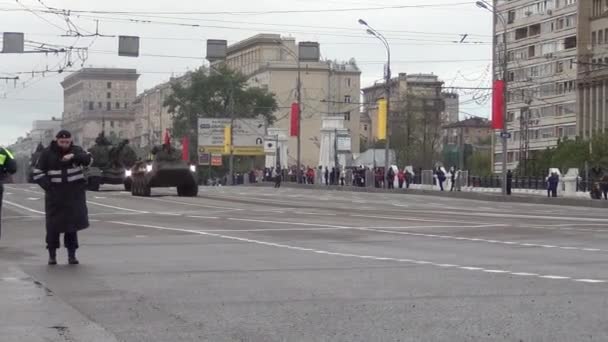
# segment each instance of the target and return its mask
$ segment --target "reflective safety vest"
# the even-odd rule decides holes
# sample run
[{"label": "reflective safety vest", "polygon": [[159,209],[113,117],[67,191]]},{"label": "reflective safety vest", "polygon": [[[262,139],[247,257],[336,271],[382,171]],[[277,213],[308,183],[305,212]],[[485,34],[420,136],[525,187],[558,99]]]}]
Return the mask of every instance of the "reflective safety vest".
[{"label": "reflective safety vest", "polygon": [[0,148],[0,166],[4,166],[7,161],[15,158],[13,156],[11,153],[11,152],[4,148]]}]

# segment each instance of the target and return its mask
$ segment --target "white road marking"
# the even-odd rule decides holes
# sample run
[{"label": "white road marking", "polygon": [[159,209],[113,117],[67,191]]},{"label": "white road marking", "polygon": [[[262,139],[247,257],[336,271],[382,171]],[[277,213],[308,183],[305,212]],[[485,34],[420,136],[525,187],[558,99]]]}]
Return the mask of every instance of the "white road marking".
[{"label": "white road marking", "polygon": [[29,197],[28,196],[27,200],[34,201],[38,200],[41,198]]},{"label": "white road marking", "polygon": [[228,218],[228,220],[236,221],[251,222],[265,223],[278,224],[297,225],[304,226],[325,227],[329,228],[346,229],[351,229],[354,227],[339,226],[335,225],[331,225],[311,223],[296,222],[282,221],[259,220],[251,219],[229,218]]},{"label": "white road marking", "polygon": [[436,238],[457,240],[461,241],[482,242],[496,244],[503,244],[507,245],[531,247],[552,248],[557,248],[565,250],[569,250],[591,252],[608,252],[608,250],[597,249],[593,248],[587,248],[568,246],[558,246],[541,244],[525,243],[518,243],[511,241],[506,241],[492,240],[480,238],[470,238],[455,236],[428,234],[411,232],[395,231],[382,229],[361,227],[355,227],[351,229],[358,230],[369,231],[383,233],[401,235],[421,237]]},{"label": "white road marking", "polygon": [[121,210],[138,213],[143,214],[147,214],[150,212],[145,211],[129,209],[127,208],[114,206],[100,203],[91,201],[87,201],[87,203],[99,206],[110,208],[114,209]]},{"label": "white road marking", "polygon": [[[179,232],[195,234],[242,242],[251,243],[261,245],[300,251],[312,252],[316,254],[320,254],[344,257],[350,257],[360,259],[383,261],[391,261],[414,264],[429,264],[436,267],[440,264],[427,261],[397,258],[373,256],[334,252],[317,249],[307,248],[284,244],[270,242],[227,235],[211,233],[197,230],[182,228],[175,228],[151,225],[125,222],[115,221],[108,221],[108,223],[154,229]],[[490,273],[517,275],[523,275],[523,273],[516,273],[507,271],[479,268],[479,271]],[[539,278],[550,280],[563,279],[574,280],[570,277],[551,275],[540,276],[536,275]],[[583,279],[587,281],[577,281],[589,283],[600,282],[600,280],[595,281],[591,279]],[[531,274],[526,274],[526,276],[534,276]],[[473,266],[467,266],[472,270]]]},{"label": "white road marking", "polygon": [[220,209],[224,209],[238,211],[245,210],[245,209],[229,207],[218,206],[206,205],[195,203],[184,202],[180,201],[161,199],[160,198],[142,197],[146,200],[151,200],[164,202],[169,203],[184,205],[191,206],[206,208]]},{"label": "white road marking", "polygon": [[293,214],[302,215],[308,215],[325,216],[337,216],[337,214],[322,213],[306,212],[301,212],[295,211],[297,212],[293,212]]},{"label": "white road marking", "polygon": [[211,219],[219,219],[219,217],[211,216],[203,216],[191,215],[186,217],[192,218],[196,218]]},{"label": "white road marking", "polygon": [[574,281],[578,282],[591,283],[605,283],[606,281],[606,280],[588,279],[575,279]]},{"label": "white road marking", "polygon": [[513,272],[510,274],[518,276],[538,276],[540,275],[536,273],[520,272]]},{"label": "white road marking", "polygon": [[12,195],[14,194],[10,192],[6,192],[5,195]]},{"label": "white road marking", "polygon": [[45,212],[40,211],[30,208],[26,207],[16,203],[10,201],[4,200],[4,203],[8,204],[21,209],[31,212],[39,214],[45,214]]},{"label": "white road marking", "polygon": [[106,199],[106,197],[94,196],[95,199]]},{"label": "white road marking", "polygon": [[464,221],[446,220],[424,219],[409,217],[385,216],[366,215],[352,214],[348,216],[355,217],[370,218],[374,218],[392,220],[414,221],[425,222],[453,223],[474,224],[478,223],[479,222]]},{"label": "white road marking", "polygon": [[540,278],[551,279],[560,280],[571,279],[571,277],[560,276],[550,275],[544,275],[539,277],[542,277]]}]

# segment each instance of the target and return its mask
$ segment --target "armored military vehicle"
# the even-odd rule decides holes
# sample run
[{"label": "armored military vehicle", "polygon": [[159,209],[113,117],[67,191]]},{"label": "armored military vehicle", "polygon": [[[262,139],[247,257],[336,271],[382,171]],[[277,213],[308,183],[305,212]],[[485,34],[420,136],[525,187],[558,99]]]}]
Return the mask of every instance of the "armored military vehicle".
[{"label": "armored military vehicle", "polygon": [[124,184],[125,190],[130,192],[131,188],[130,181],[127,176],[127,171],[135,164],[137,157],[135,153],[129,146],[129,140],[122,141],[114,147],[102,132],[96,139],[96,144],[88,150],[93,158],[93,164],[84,171],[87,177],[89,191],[99,191],[101,185],[106,184]]},{"label": "armored military vehicle", "polygon": [[196,173],[196,167],[182,160],[181,153],[171,146],[169,142],[163,145],[155,147],[151,152],[153,158],[149,161],[138,161],[131,170],[130,174],[132,181],[131,192],[133,196],[142,196],[147,197],[151,195],[151,188],[170,187],[176,187],[178,196],[187,197],[196,197],[198,194],[198,181]]}]

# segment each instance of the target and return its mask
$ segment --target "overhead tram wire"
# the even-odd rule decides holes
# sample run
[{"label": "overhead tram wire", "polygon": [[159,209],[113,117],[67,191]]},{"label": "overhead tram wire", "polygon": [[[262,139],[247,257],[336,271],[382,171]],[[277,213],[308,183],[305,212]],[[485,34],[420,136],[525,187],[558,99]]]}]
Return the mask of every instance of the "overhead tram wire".
[{"label": "overhead tram wire", "polygon": [[[371,11],[393,9],[431,8],[442,7],[457,7],[471,4],[470,0],[465,2],[449,3],[423,4],[401,5],[368,7],[346,8],[322,9],[294,10],[277,10],[255,11],[210,11],[206,12],[196,11],[115,11],[93,10],[68,10],[73,13],[109,14],[148,14],[189,15],[257,15],[280,14],[322,13],[364,11]],[[54,10],[65,10],[63,9],[50,7]]]}]

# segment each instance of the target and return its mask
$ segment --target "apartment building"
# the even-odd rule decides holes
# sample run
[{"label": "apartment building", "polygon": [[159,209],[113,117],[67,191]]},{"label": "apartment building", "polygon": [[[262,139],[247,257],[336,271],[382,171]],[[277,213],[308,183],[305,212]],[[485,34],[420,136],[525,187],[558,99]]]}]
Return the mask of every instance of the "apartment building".
[{"label": "apartment building", "polygon": [[[507,70],[507,80],[508,88],[506,122],[511,137],[508,141],[508,168],[513,169],[523,160],[533,158],[535,152],[556,146],[559,139],[575,137],[577,120],[577,47],[579,43],[577,37],[579,16],[577,0],[497,0],[495,4],[500,17],[496,22],[494,29],[496,43],[494,47],[494,70],[496,78],[503,79],[504,42],[503,35],[506,24]],[[494,172],[502,172],[502,147],[499,139],[495,139],[494,154]]]},{"label": "apartment building", "polygon": [[[417,167],[432,168],[438,160],[442,145],[442,126],[454,117],[454,112],[458,106],[454,102],[459,97],[447,96],[442,92],[443,82],[434,74],[412,74],[400,73],[397,77],[391,79],[390,83],[391,91],[389,130],[392,148],[396,148],[397,162],[413,164]],[[370,136],[372,141],[377,141],[377,101],[385,96],[385,82],[378,82],[372,86],[362,89],[364,101],[363,114],[370,117],[372,128]],[[445,103],[446,99],[450,100],[452,107],[447,111]]]},{"label": "apartment building", "polygon": [[61,83],[64,93],[63,128],[70,130],[73,135],[75,143],[87,148],[93,145],[96,137],[104,129],[107,136],[118,139],[129,138],[133,130],[134,115],[131,106],[136,96],[137,88],[137,81],[139,77],[135,69],[91,68],[84,68],[66,77]]},{"label": "apartment building", "polygon": [[192,73],[190,72],[178,77],[173,77],[167,82],[162,83],[150,89],[144,91],[136,97],[133,103],[134,119],[134,130],[131,135],[132,144],[144,148],[162,144],[164,138],[164,134],[167,130],[172,135],[173,125],[173,115],[169,112],[169,108],[163,104],[169,96],[173,94],[172,86],[177,83],[185,86],[190,79]]},{"label": "apartment building", "polygon": [[[313,60],[300,62],[302,91],[301,158],[303,165],[315,166],[319,163],[322,119],[323,115],[335,115],[339,113],[345,116],[345,126],[349,129],[352,140],[352,152],[356,154],[359,150],[360,113],[359,109],[360,77],[361,72],[354,61],[338,62],[327,60]],[[229,67],[240,72],[249,77],[249,85],[266,88],[275,95],[279,108],[274,114],[277,119],[273,127],[289,131],[291,105],[297,100],[298,48],[294,38],[281,37],[277,34],[258,34],[228,47],[226,63]],[[296,164],[297,156],[297,137],[289,137],[288,156],[290,166]]]},{"label": "apartment building", "polygon": [[608,96],[608,0],[589,0],[580,2],[579,25],[579,45],[578,70],[579,74],[578,87],[578,135],[584,138],[592,138],[596,132],[605,132],[608,125],[608,110],[607,106]]}]

